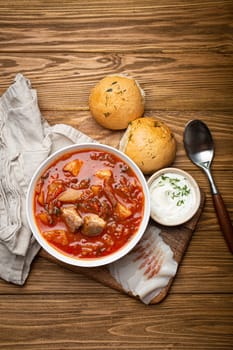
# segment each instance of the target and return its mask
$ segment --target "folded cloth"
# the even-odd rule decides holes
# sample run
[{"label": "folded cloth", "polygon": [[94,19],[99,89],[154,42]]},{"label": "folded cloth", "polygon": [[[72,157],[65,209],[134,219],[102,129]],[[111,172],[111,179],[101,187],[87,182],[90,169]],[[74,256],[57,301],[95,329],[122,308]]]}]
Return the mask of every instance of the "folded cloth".
[{"label": "folded cloth", "polygon": [[17,74],[15,81],[2,96],[0,99],[0,159],[1,163],[0,176],[0,277],[10,282],[21,285],[24,283],[29,273],[31,263],[33,259],[38,252],[40,247],[32,235],[27,222],[25,211],[26,193],[29,182],[34,172],[41,162],[45,159],[52,153],[61,147],[75,143],[94,142],[90,137],[67,125],[59,124],[51,127],[42,117],[37,102],[37,94],[35,90],[31,88],[30,82],[21,74]]},{"label": "folded cloth", "polygon": [[[36,90],[32,89],[29,81],[23,75],[18,74],[14,82],[0,99],[0,158],[1,162],[0,177],[0,277],[5,280],[16,284],[23,285],[29,274],[31,262],[41,248],[32,235],[28,225],[25,212],[26,194],[30,180],[34,172],[41,162],[54,152],[62,147],[75,143],[96,142],[90,137],[67,125],[61,124],[50,126],[42,117],[38,106]],[[173,259],[173,253],[169,246],[165,243],[160,235],[160,229],[150,224],[141,240],[131,253],[107,267],[113,277],[122,287],[125,291],[139,297],[147,305],[169,282],[176,272],[178,263]]]}]

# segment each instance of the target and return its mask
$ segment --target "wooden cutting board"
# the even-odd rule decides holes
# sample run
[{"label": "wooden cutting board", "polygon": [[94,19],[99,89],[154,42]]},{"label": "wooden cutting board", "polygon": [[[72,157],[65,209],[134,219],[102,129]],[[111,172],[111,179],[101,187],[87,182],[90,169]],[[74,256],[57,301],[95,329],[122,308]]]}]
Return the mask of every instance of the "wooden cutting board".
[{"label": "wooden cutting board", "polygon": [[[203,191],[201,191],[201,203],[199,209],[193,218],[186,223],[180,226],[173,227],[169,227],[158,225],[161,230],[160,234],[165,242],[169,245],[172,250],[174,254],[174,259],[178,262],[178,268],[180,264],[194,232],[204,206],[205,196]],[[112,276],[106,267],[90,268],[78,267],[69,265],[59,261],[42,249],[41,248],[40,255],[44,258],[54,262],[74,272],[84,274],[95,280],[121,292],[127,293],[122,288]],[[151,304],[155,304],[161,302],[167,295],[174,279],[178,275],[178,271],[175,276],[171,278],[168,285],[164,288],[161,291],[151,302]]]}]

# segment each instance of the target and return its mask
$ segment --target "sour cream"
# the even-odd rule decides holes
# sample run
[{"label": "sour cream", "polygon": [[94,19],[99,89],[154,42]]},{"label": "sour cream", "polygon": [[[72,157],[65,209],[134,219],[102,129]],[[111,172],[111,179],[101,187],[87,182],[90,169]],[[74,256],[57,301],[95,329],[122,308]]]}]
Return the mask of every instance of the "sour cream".
[{"label": "sour cream", "polygon": [[191,218],[196,212],[200,204],[200,190],[195,180],[187,173],[179,169],[173,168],[167,168],[158,172],[151,177],[148,182],[150,194],[151,208],[151,217],[156,221],[164,225],[170,226],[182,224]]}]

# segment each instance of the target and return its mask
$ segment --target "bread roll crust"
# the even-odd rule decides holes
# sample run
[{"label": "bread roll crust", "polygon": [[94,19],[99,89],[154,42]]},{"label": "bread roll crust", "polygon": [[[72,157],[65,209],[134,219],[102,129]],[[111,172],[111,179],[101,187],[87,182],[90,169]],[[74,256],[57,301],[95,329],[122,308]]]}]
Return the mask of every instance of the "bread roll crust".
[{"label": "bread roll crust", "polygon": [[92,115],[99,124],[107,128],[114,130],[119,130],[127,128],[129,122],[142,116],[144,111],[144,94],[138,83],[133,78],[120,75],[112,75],[104,78],[92,89],[89,98],[89,107]]},{"label": "bread roll crust", "polygon": [[164,122],[152,117],[145,117],[134,120],[130,123],[120,142],[119,148],[133,160],[137,164],[144,174],[150,174],[162,168],[170,165],[174,161],[176,154],[176,141],[169,127]]}]

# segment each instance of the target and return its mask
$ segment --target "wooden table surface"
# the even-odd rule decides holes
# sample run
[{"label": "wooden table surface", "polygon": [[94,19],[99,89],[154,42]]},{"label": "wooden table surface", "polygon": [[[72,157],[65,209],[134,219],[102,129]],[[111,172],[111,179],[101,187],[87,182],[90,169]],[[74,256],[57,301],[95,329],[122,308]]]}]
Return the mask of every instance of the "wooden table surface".
[{"label": "wooden table surface", "polygon": [[145,115],[158,117],[170,126],[178,142],[177,156],[174,165],[190,172],[207,194],[203,213],[167,298],[157,305],[146,306],[137,300],[94,281],[84,275],[75,273],[46,260],[39,254],[34,261],[29,278],[23,288],[0,280],[0,349],[8,350],[31,349],[83,349],[87,350],[122,349],[126,350],[151,349],[212,349],[233,349],[233,259],[226,246],[214,212],[208,181],[203,173],[189,161],[185,154],[182,139],[185,124],[191,119],[201,119],[207,123],[212,132],[215,144],[215,157],[212,165],[213,175],[233,220],[233,114],[233,80],[232,35],[233,11],[232,0],[191,1],[179,0],[134,0],[102,0],[58,0],[54,1],[26,0],[0,1],[0,95],[13,81],[17,72],[23,73],[37,90],[41,112],[51,124],[64,123],[71,125],[101,142],[117,147],[122,132],[106,130],[95,123],[88,110],[88,98],[91,88],[105,75],[116,73],[127,73],[138,80],[146,93]]}]

